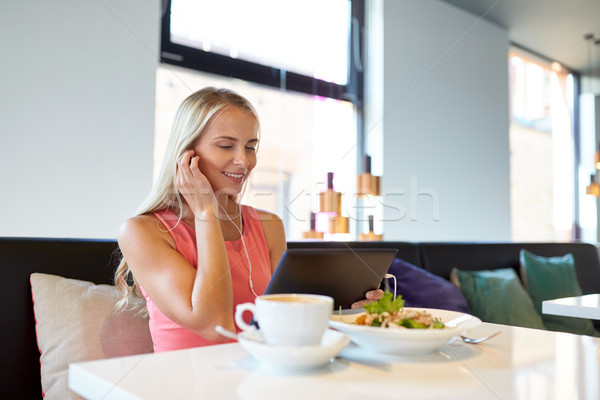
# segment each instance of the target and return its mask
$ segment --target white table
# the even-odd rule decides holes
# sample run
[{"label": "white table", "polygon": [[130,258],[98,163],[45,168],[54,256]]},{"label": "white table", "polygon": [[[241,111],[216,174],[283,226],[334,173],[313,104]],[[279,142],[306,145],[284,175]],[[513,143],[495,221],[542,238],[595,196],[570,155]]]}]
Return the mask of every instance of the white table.
[{"label": "white table", "polygon": [[310,399],[474,399],[536,400],[561,399],[600,399],[600,339],[563,333],[536,330],[484,323],[470,332],[472,336],[485,335],[501,329],[502,334],[481,345],[470,345],[458,342],[447,344],[438,352],[423,356],[403,357],[369,354],[350,344],[335,361],[320,369],[303,373],[287,374],[270,371],[261,366],[237,343],[157,354],[126,357],[72,364],[69,370],[69,384],[74,391],[89,399]]},{"label": "white table", "polygon": [[587,295],[542,301],[542,312],[545,314],[592,319],[600,320],[600,294],[589,294]]}]

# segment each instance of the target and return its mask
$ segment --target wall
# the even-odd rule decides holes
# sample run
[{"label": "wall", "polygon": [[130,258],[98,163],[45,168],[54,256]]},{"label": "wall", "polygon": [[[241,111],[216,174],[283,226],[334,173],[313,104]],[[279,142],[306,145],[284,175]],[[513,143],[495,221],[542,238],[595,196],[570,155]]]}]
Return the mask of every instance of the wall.
[{"label": "wall", "polygon": [[0,236],[17,236],[114,238],[120,223],[133,212],[150,188],[152,181],[152,162],[155,70],[157,63],[159,32],[159,2],[142,0],[119,1],[115,0],[92,1],[60,0],[50,2],[27,0],[4,0],[0,20],[0,52],[3,58],[0,79],[0,171],[2,186],[0,201]]},{"label": "wall", "polygon": [[[510,198],[508,122],[508,35],[506,31],[463,11],[436,0],[413,1],[409,0],[387,1],[378,0],[370,2],[374,10],[380,9],[380,15],[374,18],[383,18],[383,93],[370,93],[368,101],[381,104],[381,110],[371,110],[366,117],[367,141],[371,132],[383,131],[383,159],[382,198],[384,238],[388,240],[433,241],[495,241],[510,240]],[[370,80],[377,82],[381,78],[370,76]],[[378,74],[376,67],[368,72]]]},{"label": "wall", "polygon": [[[120,222],[132,213],[151,187],[155,70],[157,63],[159,28],[159,2],[104,0],[100,2],[7,0],[0,15],[0,50],[3,56],[0,103],[0,178],[3,186],[0,198],[0,236],[28,236],[114,238]],[[383,91],[374,97],[366,124],[368,141],[375,137],[380,142],[372,145],[373,171],[383,175],[385,239],[395,240],[509,240],[508,111],[506,54],[508,47],[507,32],[436,0],[379,1],[383,39],[378,82]],[[383,153],[376,148],[384,141]]]}]

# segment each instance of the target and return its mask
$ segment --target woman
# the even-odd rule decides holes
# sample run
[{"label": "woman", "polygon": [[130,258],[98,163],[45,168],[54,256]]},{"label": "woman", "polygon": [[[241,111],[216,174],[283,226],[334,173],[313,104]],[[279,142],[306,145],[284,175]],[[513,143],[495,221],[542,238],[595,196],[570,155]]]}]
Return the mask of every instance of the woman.
[{"label": "woman", "polygon": [[[119,232],[118,242],[124,258],[115,274],[115,282],[125,295],[120,305],[125,307],[126,295],[132,290],[145,298],[150,320],[149,324],[156,352],[206,345],[228,341],[215,332],[215,326],[220,325],[232,331],[236,330],[233,317],[236,304],[254,301],[255,297],[263,293],[286,247],[284,228],[281,220],[274,214],[238,204],[238,197],[256,163],[256,152],[259,140],[259,119],[253,106],[242,96],[225,89],[205,88],[189,96],[180,106],[176,114],[161,171],[153,189],[134,217],[124,222]],[[131,271],[135,287],[129,288],[125,281]],[[378,298],[378,291],[367,294],[368,298]]]}]

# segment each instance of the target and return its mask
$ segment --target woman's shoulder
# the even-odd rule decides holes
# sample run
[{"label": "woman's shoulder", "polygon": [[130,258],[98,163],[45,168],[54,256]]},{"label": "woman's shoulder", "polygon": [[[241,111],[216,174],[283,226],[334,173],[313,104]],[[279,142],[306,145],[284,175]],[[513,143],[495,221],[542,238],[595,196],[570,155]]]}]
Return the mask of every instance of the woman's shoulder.
[{"label": "woman's shoulder", "polygon": [[125,220],[121,225],[119,229],[118,238],[119,243],[137,241],[148,241],[160,239],[165,239],[170,242],[170,236],[166,228],[156,215],[149,213],[131,217]]},{"label": "woman's shoulder", "polygon": [[155,227],[157,222],[159,219],[153,214],[143,214],[141,215],[137,215],[129,218],[124,221],[121,225],[121,230],[127,230],[125,231],[134,230],[145,229],[151,226]]}]

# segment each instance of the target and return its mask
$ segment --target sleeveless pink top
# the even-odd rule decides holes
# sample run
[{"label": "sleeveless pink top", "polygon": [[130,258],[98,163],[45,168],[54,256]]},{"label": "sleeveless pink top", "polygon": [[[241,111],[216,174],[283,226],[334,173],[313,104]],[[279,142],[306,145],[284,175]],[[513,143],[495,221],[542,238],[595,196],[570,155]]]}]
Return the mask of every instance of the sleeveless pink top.
[{"label": "sleeveless pink top", "polygon": [[[258,213],[252,207],[240,205],[243,223],[243,236],[252,266],[252,279],[255,292],[259,295],[263,294],[271,278],[271,268],[269,250]],[[167,351],[216,344],[184,328],[167,318],[156,306],[144,290],[140,288],[143,295],[146,300],[149,317],[149,325],[155,352]],[[241,239],[233,241],[225,241],[226,249],[232,278],[234,311],[236,305],[247,302],[254,302],[255,297],[249,286],[249,266]],[[175,242],[177,250],[193,267],[197,269],[197,250],[195,232],[190,226],[181,221],[177,223],[179,219],[169,208],[154,213],[169,231]]]}]

